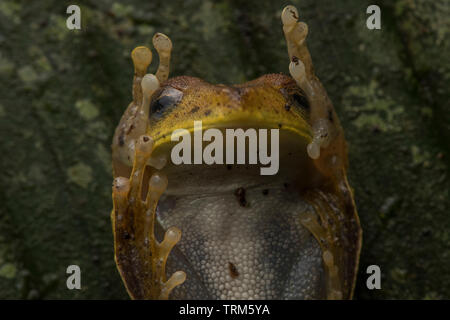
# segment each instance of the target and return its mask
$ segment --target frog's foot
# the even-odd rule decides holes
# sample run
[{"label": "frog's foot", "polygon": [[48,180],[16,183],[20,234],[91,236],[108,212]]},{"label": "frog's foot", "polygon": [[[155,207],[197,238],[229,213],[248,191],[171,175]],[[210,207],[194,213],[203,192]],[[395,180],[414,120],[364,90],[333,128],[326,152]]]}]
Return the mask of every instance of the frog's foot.
[{"label": "frog's foot", "polygon": [[[113,148],[115,156],[119,162],[126,164],[131,167],[133,162],[135,143],[139,137],[147,132],[149,113],[149,107],[152,95],[159,88],[161,83],[167,80],[169,75],[170,57],[172,46],[171,40],[164,34],[158,33],[153,36],[153,44],[159,55],[159,64],[158,69],[155,75],[147,72],[148,67],[152,60],[152,53],[150,49],[144,46],[137,47],[132,51],[131,56],[134,67],[134,75],[132,88],[133,96],[133,100],[129,105],[122,118],[116,130],[113,142]],[[160,170],[165,164],[165,159],[151,159],[148,164]],[[122,166],[117,165],[117,161],[113,161],[115,175],[124,175],[130,172]]]},{"label": "frog's foot", "polygon": [[300,88],[305,92],[309,101],[311,107],[310,114],[313,130],[313,139],[307,148],[308,155],[313,159],[318,160],[321,154],[321,149],[326,149],[337,135],[337,125],[335,121],[337,117],[325,90],[317,77],[315,76],[311,57],[306,44],[306,38],[308,31],[307,25],[303,22],[298,22],[298,11],[294,6],[288,5],[283,11],[281,17],[290,60],[289,70],[292,77]]},{"label": "frog's foot", "polygon": [[[150,49],[144,46],[139,46],[132,51],[131,56],[134,66],[135,74],[134,72],[133,87],[133,100],[135,105],[141,105],[142,99],[141,81],[142,81],[152,60],[152,53]],[[153,36],[152,42],[159,56],[159,65],[156,73],[156,77],[160,83],[166,81],[169,75],[171,51],[172,49],[172,43],[169,37],[161,33],[157,33]]]},{"label": "frog's foot", "polygon": [[152,175],[148,184],[148,193],[143,201],[143,190],[145,189],[144,174],[147,162],[152,154],[153,140],[148,136],[142,135],[136,143],[134,162],[130,179],[119,177],[114,180],[113,187],[113,211],[112,215],[115,243],[115,256],[117,265],[129,293],[134,299],[167,299],[173,289],[185,281],[187,275],[182,271],[177,271],[167,280],[166,275],[166,262],[169,254],[181,237],[181,231],[175,227],[170,228],[166,231],[163,242],[159,242],[155,237],[155,214],[158,201],[167,186],[167,178],[159,172]]}]

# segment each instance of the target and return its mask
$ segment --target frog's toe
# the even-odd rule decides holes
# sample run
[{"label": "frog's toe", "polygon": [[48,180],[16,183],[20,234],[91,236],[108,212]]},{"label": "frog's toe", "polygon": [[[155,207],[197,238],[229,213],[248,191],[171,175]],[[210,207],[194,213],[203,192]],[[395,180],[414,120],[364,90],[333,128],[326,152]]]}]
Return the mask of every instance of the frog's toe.
[{"label": "frog's toe", "polygon": [[296,8],[291,5],[287,5],[284,9],[282,13],[281,18],[283,25],[283,27],[285,34],[289,34],[289,38],[292,42],[298,46],[302,45],[307,37],[308,31],[308,27],[306,23],[298,21],[299,16]]},{"label": "frog's toe", "polygon": [[289,70],[292,77],[295,80],[299,87],[300,87],[305,91],[308,96],[313,96],[314,92],[311,84],[306,75],[305,66],[303,62],[298,58],[294,56],[289,66]]},{"label": "frog's toe", "polygon": [[160,61],[158,69],[156,75],[160,82],[163,82],[167,80],[169,75],[170,59],[172,47],[172,43],[169,37],[161,33],[156,33],[152,40],[154,46],[158,53]]},{"label": "frog's toe", "polygon": [[137,106],[141,104],[142,100],[142,92],[141,85],[142,77],[146,74],[148,66],[149,66],[152,60],[152,53],[150,49],[144,46],[137,46],[131,53],[131,57],[133,62],[134,68],[134,74],[132,90],[133,92],[133,103]]},{"label": "frog's toe", "polygon": [[[160,261],[157,262],[157,266],[159,265],[161,268],[160,274],[165,274],[165,268],[168,257],[174,246],[178,243],[181,238],[181,232],[177,227],[172,227],[167,230],[165,234],[164,239],[159,245],[160,257]],[[174,288],[182,284],[186,279],[186,273],[182,271],[175,271],[172,275],[162,286],[160,295],[159,299],[168,299],[169,295]]]},{"label": "frog's toe", "polygon": [[152,55],[151,50],[144,46],[138,46],[132,51],[131,56],[135,68],[135,72],[137,76],[142,77],[146,72],[146,71],[152,60]]}]

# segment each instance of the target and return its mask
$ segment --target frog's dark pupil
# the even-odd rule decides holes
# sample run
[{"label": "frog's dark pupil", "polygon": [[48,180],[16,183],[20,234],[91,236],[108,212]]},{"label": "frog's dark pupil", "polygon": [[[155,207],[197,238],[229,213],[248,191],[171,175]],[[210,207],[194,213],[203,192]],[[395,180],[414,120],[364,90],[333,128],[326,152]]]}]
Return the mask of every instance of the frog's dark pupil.
[{"label": "frog's dark pupil", "polygon": [[150,111],[149,116],[159,118],[164,114],[171,111],[169,110],[173,108],[182,100],[183,94],[181,91],[176,89],[172,87],[167,87],[162,91],[156,99],[154,99],[150,106]]},{"label": "frog's dark pupil", "polygon": [[306,97],[297,93],[295,93],[294,95],[293,93],[293,98],[296,103],[301,107],[307,110],[310,108],[309,103]]},{"label": "frog's dark pupil", "polygon": [[176,103],[176,99],[174,97],[168,96],[166,95],[159,98],[154,101],[151,106],[151,113],[158,113],[171,106],[175,104]]}]

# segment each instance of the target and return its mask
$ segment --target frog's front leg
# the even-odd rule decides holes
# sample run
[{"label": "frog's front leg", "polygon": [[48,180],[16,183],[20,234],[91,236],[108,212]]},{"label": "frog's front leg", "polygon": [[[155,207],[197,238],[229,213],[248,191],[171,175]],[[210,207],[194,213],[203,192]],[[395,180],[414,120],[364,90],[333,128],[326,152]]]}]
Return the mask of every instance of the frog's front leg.
[{"label": "frog's front leg", "polygon": [[310,115],[313,132],[313,140],[308,146],[307,151],[309,156],[314,159],[318,159],[321,153],[321,149],[327,148],[332,141],[340,132],[335,128],[339,125],[333,123],[337,116],[325,90],[321,83],[315,74],[311,56],[307,47],[306,40],[308,33],[308,27],[306,23],[302,21],[298,21],[299,17],[297,9],[294,6],[290,5],[283,10],[281,17],[283,28],[290,60],[289,70],[292,77],[302,89],[306,92],[311,106]]},{"label": "frog's front leg", "polygon": [[167,299],[173,289],[185,281],[187,275],[182,271],[176,271],[167,281],[165,269],[167,258],[172,249],[181,237],[181,231],[175,227],[170,228],[166,231],[163,242],[159,242],[155,237],[155,217],[158,200],[167,187],[167,179],[162,173],[156,173],[152,175],[148,184],[148,190],[144,200],[143,190],[145,190],[144,171],[153,149],[153,141],[148,135],[142,135],[136,142],[134,162],[130,179],[118,176],[113,183],[113,209],[112,216],[115,246],[115,258],[121,275],[129,293],[134,299]]},{"label": "frog's front leg", "polygon": [[[153,38],[153,44],[159,55],[159,65],[156,74],[147,74],[147,69],[152,60],[152,53],[149,48],[142,46],[137,47],[132,51],[131,56],[134,67],[134,74],[132,90],[133,96],[133,100],[128,106],[117,127],[115,132],[112,146],[113,152],[113,166],[114,176],[124,175],[128,176],[129,170],[133,163],[135,142],[141,135],[146,133],[148,128],[149,108],[150,101],[153,94],[168,77],[170,64],[170,56],[172,48],[172,42],[165,34],[157,33]],[[160,168],[160,160],[151,158],[149,164]]]},{"label": "frog's front leg", "polygon": [[299,12],[294,6],[288,5],[283,11],[281,17],[290,60],[289,70],[292,77],[300,88],[304,90],[310,104],[310,119],[312,130],[312,140],[307,146],[307,152],[317,169],[333,183],[323,186],[321,190],[309,190],[306,196],[307,200],[314,209],[313,212],[307,212],[300,217],[302,225],[308,229],[316,239],[321,247],[323,260],[327,276],[327,297],[331,299],[352,298],[358,263],[359,252],[361,247],[361,230],[351,190],[346,179],[347,157],[347,148],[342,129],[332,103],[320,81],[315,74],[311,57],[306,42],[308,31],[307,24],[299,20]]}]

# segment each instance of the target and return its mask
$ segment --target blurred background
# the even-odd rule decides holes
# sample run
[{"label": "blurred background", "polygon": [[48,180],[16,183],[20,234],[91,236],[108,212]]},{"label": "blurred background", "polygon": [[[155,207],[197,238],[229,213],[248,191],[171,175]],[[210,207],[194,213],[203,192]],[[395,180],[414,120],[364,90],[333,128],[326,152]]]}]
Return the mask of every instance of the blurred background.
[{"label": "blurred background", "polygon": [[[280,19],[281,10],[288,4],[294,4],[311,31],[307,40],[318,76],[326,88],[344,127],[349,146],[349,180],[353,188],[364,234],[359,276],[355,294],[356,299],[450,299],[449,127],[450,29],[449,0],[407,0],[385,1],[343,0],[262,1],[258,0],[183,1],[161,0],[24,1],[0,0],[0,299],[128,299],[114,262],[111,224],[109,216],[111,208],[111,141],[114,130],[131,98],[133,70],[129,52],[138,45],[150,46],[154,32],[166,33],[173,41],[171,76],[184,75],[196,76],[213,83],[241,83],[268,73],[288,72],[288,57]],[[366,267],[372,264],[380,266],[382,273],[381,290],[368,290],[366,286]],[[372,3],[381,7],[382,30],[366,29],[366,9]],[[66,267],[72,263],[81,267],[81,290],[68,290],[66,286]],[[81,7],[81,30],[68,30],[66,9],[72,3]],[[158,60],[154,49],[154,60],[148,72],[155,72]]]}]

